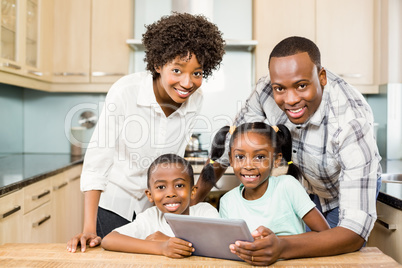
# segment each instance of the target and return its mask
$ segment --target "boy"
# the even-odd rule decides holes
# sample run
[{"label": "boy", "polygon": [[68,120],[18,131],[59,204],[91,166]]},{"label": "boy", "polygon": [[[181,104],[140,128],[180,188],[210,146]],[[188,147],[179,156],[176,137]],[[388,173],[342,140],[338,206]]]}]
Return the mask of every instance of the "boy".
[{"label": "boy", "polygon": [[205,203],[198,203],[197,205],[190,207],[190,201],[194,197],[196,190],[194,183],[193,170],[190,164],[186,160],[179,156],[174,154],[165,154],[156,159],[150,166],[147,173],[148,178],[146,194],[150,202],[156,205],[139,214],[134,222],[125,225],[114,230],[105,237],[102,242],[102,247],[108,250],[137,253],[162,255],[174,258],[181,258],[190,256],[194,250],[191,243],[175,237],[164,217],[164,213],[171,213],[214,218],[220,217],[217,211],[212,205]]}]

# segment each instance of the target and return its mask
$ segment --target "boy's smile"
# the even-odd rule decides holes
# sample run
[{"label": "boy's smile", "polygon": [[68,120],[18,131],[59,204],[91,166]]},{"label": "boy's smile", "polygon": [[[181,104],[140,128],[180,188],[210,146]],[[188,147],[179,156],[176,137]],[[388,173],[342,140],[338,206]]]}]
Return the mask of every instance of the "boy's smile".
[{"label": "boy's smile", "polygon": [[178,163],[164,163],[156,166],[151,174],[149,181],[150,189],[145,191],[150,202],[154,202],[158,209],[164,213],[172,213],[189,215],[189,208],[191,199],[195,193],[195,188],[192,184],[192,180],[182,164]]}]

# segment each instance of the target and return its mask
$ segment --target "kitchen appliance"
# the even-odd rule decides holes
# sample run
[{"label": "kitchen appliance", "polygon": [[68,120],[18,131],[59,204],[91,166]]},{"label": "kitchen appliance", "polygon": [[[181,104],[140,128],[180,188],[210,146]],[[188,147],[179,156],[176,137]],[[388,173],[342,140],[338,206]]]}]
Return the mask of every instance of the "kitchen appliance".
[{"label": "kitchen appliance", "polygon": [[402,159],[402,84],[393,83],[395,84],[388,84],[387,89],[387,126],[387,159],[391,159],[395,160],[398,159]]},{"label": "kitchen appliance", "polygon": [[194,133],[190,138],[190,140],[185,150],[185,155],[184,155],[186,160],[193,164],[204,164],[208,157],[208,150],[202,150],[202,148],[199,136],[202,134],[198,134]]}]

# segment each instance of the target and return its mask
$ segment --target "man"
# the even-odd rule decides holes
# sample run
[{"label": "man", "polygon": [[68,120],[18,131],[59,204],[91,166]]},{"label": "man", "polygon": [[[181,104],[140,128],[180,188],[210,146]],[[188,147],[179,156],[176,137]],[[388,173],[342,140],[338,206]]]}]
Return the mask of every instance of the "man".
[{"label": "man", "polygon": [[[271,125],[284,124],[291,130],[293,141],[293,149],[292,160],[301,170],[304,176],[302,183],[331,226],[330,230],[318,233],[312,232],[290,237],[278,237],[265,227],[260,227],[252,233],[256,239],[253,243],[237,241],[230,249],[245,260],[255,265],[268,265],[279,259],[284,259],[332,255],[354,251],[360,249],[369,236],[376,219],[376,197],[381,181],[380,157],[373,133],[373,117],[371,109],[363,97],[356,89],[334,74],[321,67],[319,49],[312,41],[301,37],[289,37],[280,42],[273,50],[270,56],[268,65],[270,75],[260,79],[255,89],[236,118],[235,126],[245,122],[264,121]],[[201,179],[198,184],[200,191],[199,200],[207,193],[207,188]],[[222,173],[223,167],[215,162],[217,177]],[[221,159],[220,163],[226,163],[226,159]]]}]

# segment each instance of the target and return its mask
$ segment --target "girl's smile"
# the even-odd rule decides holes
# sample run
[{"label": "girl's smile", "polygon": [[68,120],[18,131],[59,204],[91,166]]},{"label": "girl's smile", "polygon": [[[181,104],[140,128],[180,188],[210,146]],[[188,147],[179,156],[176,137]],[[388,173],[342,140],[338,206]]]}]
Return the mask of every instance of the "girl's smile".
[{"label": "girl's smile", "polygon": [[230,162],[233,168],[235,174],[244,186],[245,187],[244,196],[247,199],[251,200],[260,198],[265,192],[268,186],[268,179],[271,174],[274,160],[274,148],[270,145],[271,141],[264,134],[253,132],[247,132],[241,134],[235,138],[231,147],[230,156]]}]

